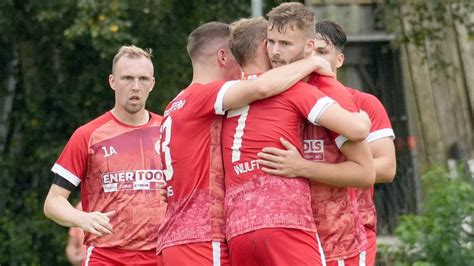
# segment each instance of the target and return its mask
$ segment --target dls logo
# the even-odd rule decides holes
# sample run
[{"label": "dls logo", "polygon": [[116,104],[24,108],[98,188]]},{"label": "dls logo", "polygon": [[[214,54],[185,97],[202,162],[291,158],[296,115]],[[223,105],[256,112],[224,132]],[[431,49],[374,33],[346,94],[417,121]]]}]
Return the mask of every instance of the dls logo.
[{"label": "dls logo", "polygon": [[113,146],[106,147],[102,146],[102,148],[104,152],[104,157],[106,158],[111,156],[115,154],[117,154],[117,152]]},{"label": "dls logo", "polygon": [[324,161],[324,141],[322,140],[316,140],[313,139],[309,140],[304,140],[303,147],[304,155],[305,159],[316,161]]}]

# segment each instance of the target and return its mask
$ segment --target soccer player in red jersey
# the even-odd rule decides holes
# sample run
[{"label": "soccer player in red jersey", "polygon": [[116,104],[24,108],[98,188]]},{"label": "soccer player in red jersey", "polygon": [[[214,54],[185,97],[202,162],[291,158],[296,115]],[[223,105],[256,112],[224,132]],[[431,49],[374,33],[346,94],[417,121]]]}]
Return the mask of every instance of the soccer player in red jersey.
[{"label": "soccer player in red jersey", "polygon": [[[304,134],[304,157],[312,161],[300,160],[301,156],[290,142],[281,141],[288,150],[283,150],[275,148],[266,148],[258,155],[263,159],[258,161],[264,171],[270,174],[292,177],[300,176],[311,180],[311,186],[313,214],[318,232],[326,257],[326,263],[330,264],[341,259],[352,258],[363,263],[367,242],[363,225],[356,207],[356,201],[347,187],[369,187],[373,184],[375,175],[370,150],[366,142],[357,142],[349,141],[342,135],[318,126],[307,125]],[[270,11],[268,15],[270,24],[267,36],[268,40],[268,50],[273,67],[286,64],[301,56],[301,46],[309,39],[314,39],[314,16],[312,10],[299,3],[284,3]],[[315,85],[323,92],[349,111],[355,112],[360,111],[349,91],[335,79],[313,75],[309,78],[308,83]],[[294,25],[304,25],[299,29]]]},{"label": "soccer player in red jersey", "polygon": [[[372,123],[369,135],[367,139],[374,159],[374,164],[376,172],[376,182],[379,183],[392,181],[395,175],[396,166],[395,151],[393,143],[394,134],[387,114],[381,103],[375,96],[355,90],[349,89],[360,109],[368,113]],[[359,265],[359,261],[365,261],[365,265],[375,265],[376,245],[376,218],[375,207],[373,203],[373,186],[369,189],[356,189],[350,192],[355,192],[355,196],[357,200],[357,208],[359,212],[361,220],[364,226],[368,244],[366,253],[361,253],[366,257],[352,257],[329,261],[328,265],[344,264],[347,265]],[[346,36],[341,27],[333,22],[326,21],[316,22],[316,50],[318,54],[330,62],[332,70],[336,72],[338,68],[342,66],[344,59],[343,51],[346,41]],[[308,159],[314,159],[314,153],[309,149],[306,154]],[[301,168],[298,163],[294,162],[293,167]],[[333,224],[328,222],[327,227],[333,227]]]},{"label": "soccer player in red jersey", "polygon": [[187,49],[193,65],[193,78],[190,85],[176,96],[166,108],[161,129],[161,156],[163,163],[163,171],[166,177],[168,194],[168,207],[161,227],[159,231],[157,252],[160,265],[229,265],[228,249],[225,242],[223,201],[224,197],[224,176],[221,152],[221,132],[223,115],[226,110],[243,106],[253,101],[275,95],[287,89],[299,80],[321,66],[321,62],[328,63],[320,59],[309,57],[286,67],[265,73],[255,80],[243,81],[227,81],[240,78],[240,69],[229,49],[230,28],[227,24],[216,22],[209,22],[198,27],[189,35]]},{"label": "soccer player in red jersey", "polygon": [[[44,212],[46,216],[61,225],[71,227],[80,227],[85,233],[84,243],[88,246],[84,265],[124,265],[133,261],[133,265],[156,265],[157,261],[155,253],[158,229],[166,207],[163,187],[165,182],[162,172],[158,150],[160,125],[163,117],[145,110],[146,101],[155,84],[154,72],[150,52],[134,46],[122,46],[114,58],[109,83],[115,94],[115,105],[111,110],[77,129],[68,142],[52,169],[56,176],[44,203]],[[68,200],[70,192],[81,183],[81,195],[83,211],[74,208]]]},{"label": "soccer player in red jersey", "polygon": [[[369,116],[372,123],[369,135],[367,139],[374,159],[374,163],[376,174],[376,183],[387,183],[392,182],[396,172],[396,162],[395,149],[393,141],[395,137],[388,115],[382,103],[373,95],[353,89],[349,89],[361,110],[365,111]],[[332,70],[336,73],[337,69],[343,65],[344,59],[343,51],[347,41],[346,35],[341,26],[334,22],[326,20],[316,23],[316,50],[319,55],[330,62]],[[368,245],[366,257],[367,265],[375,265],[376,251],[376,211],[373,199],[374,190],[372,186],[370,189],[355,189],[354,192],[357,199],[358,209],[364,225],[368,241]]]},{"label": "soccer player in red jersey", "polygon": [[[227,116],[223,123],[222,142],[225,173],[225,189],[226,236],[229,242],[229,250],[232,265],[322,265],[324,256],[316,234],[311,207],[309,182],[304,179],[287,179],[263,173],[256,162],[258,152],[266,146],[281,147],[280,137],[287,139],[301,151],[302,145],[301,139],[302,127],[305,121],[323,126],[340,133],[354,140],[363,140],[368,132],[359,118],[342,108],[316,88],[300,81],[287,91],[273,97],[257,101],[243,107],[227,111]],[[268,24],[266,20],[261,18],[242,19],[230,25],[232,29],[230,47],[237,61],[242,67],[246,79],[252,79],[270,69],[270,63],[266,49],[266,35]],[[306,55],[314,52],[313,40],[309,40],[304,49]]]}]

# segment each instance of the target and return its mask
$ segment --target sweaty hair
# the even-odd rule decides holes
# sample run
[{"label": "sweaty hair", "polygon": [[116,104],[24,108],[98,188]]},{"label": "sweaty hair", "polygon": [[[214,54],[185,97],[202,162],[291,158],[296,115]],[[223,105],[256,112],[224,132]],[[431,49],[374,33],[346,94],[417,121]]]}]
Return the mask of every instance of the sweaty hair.
[{"label": "sweaty hair", "polygon": [[231,31],[231,35],[229,45],[232,52],[237,62],[241,67],[247,64],[254,58],[255,58],[258,46],[262,41],[266,39],[267,35],[267,31],[268,23],[266,19],[262,17],[256,17],[252,18],[245,18],[234,22],[230,25]]},{"label": "sweaty hair", "polygon": [[338,49],[342,53],[347,42],[347,38],[345,33],[341,26],[333,21],[327,20],[322,20],[324,21],[317,22],[315,26],[316,38],[324,40],[327,43],[332,43],[336,49]]},{"label": "sweaty hair", "polygon": [[129,45],[131,46],[121,46],[118,52],[113,59],[112,72],[113,74],[116,65],[119,59],[124,56],[132,58],[137,58],[142,56],[151,60],[152,54],[152,49],[149,48],[145,49],[140,48],[133,45]]},{"label": "sweaty hair", "polygon": [[210,45],[218,43],[224,41],[228,41],[230,34],[230,29],[229,25],[224,23],[218,22],[209,22],[201,25],[192,31],[188,37],[187,47],[187,51],[189,55],[192,60],[201,54]]},{"label": "sweaty hair", "polygon": [[313,10],[311,8],[307,7],[300,3],[296,2],[290,2],[288,3],[283,3],[278,6],[273,8],[267,15],[269,19],[269,29],[277,28],[279,32],[282,32],[286,26],[296,26],[296,28],[302,31],[307,38],[313,38],[314,36],[315,15]]}]

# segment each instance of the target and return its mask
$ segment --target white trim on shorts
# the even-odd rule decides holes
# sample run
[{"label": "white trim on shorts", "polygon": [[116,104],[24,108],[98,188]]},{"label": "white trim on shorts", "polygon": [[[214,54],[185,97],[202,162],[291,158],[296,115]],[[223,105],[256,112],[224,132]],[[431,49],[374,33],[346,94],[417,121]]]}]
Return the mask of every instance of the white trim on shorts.
[{"label": "white trim on shorts", "polygon": [[366,266],[366,251],[364,251],[360,253],[359,258],[359,266]]},{"label": "white trim on shorts", "polygon": [[[366,266],[366,251],[362,251],[364,252],[359,253],[359,266]],[[338,266],[345,266],[345,260],[343,259],[339,259],[338,262]]]},{"label": "white trim on shorts", "polygon": [[320,253],[320,257],[322,264],[322,266],[326,266],[326,260],[323,248],[322,247],[321,241],[320,240],[318,234],[316,234],[316,239],[318,244],[318,248]]},{"label": "white trim on shorts", "polygon": [[84,265],[87,266],[89,265],[90,258],[92,254],[94,247],[95,246],[89,246],[87,249],[86,253],[86,257]]},{"label": "white trim on shorts", "polygon": [[221,242],[216,241],[212,241],[213,260],[213,266],[221,266]]}]

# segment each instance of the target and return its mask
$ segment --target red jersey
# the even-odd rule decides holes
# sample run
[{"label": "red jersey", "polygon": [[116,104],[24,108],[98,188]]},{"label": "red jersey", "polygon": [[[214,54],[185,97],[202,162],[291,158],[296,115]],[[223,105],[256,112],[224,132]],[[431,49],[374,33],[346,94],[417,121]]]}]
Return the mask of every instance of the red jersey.
[{"label": "red jersey", "polygon": [[89,233],[85,234],[85,244],[98,247],[134,250],[149,250],[156,247],[157,232],[167,204],[161,202],[158,187],[166,185],[160,167],[160,161],[158,152],[156,148],[159,143],[159,133],[162,117],[151,113],[151,119],[147,124],[140,126],[132,126],[124,124],[115,118],[110,111],[99,117],[76,130],[53,167],[52,171],[77,186],[81,182],[81,197],[83,210],[87,212],[109,212],[115,210],[116,214],[109,220],[113,228],[113,234],[98,237]]},{"label": "red jersey", "polygon": [[[372,121],[370,132],[367,138],[367,142],[372,142],[386,137],[394,139],[395,137],[388,115],[382,103],[373,95],[349,88],[351,93],[355,99],[358,106],[369,115],[370,120]],[[354,189],[360,215],[361,215],[362,221],[365,227],[375,232],[376,230],[376,209],[373,200],[374,187],[367,189]]]},{"label": "red jersey", "polygon": [[[327,261],[347,258],[355,256],[366,249],[367,243],[364,228],[357,210],[357,204],[349,188],[335,187],[315,182],[311,182],[312,204],[314,217],[319,235]],[[307,125],[304,134],[304,157],[309,160],[318,161],[329,163],[337,163],[346,161],[345,157],[339,149],[347,139],[343,136],[319,126]],[[358,112],[359,108],[350,92],[338,81],[334,78],[326,77],[313,74],[308,81],[309,84],[317,86],[322,92],[332,98],[348,111],[354,112]]]},{"label": "red jersey", "polygon": [[224,193],[224,177],[221,150],[221,135],[223,114],[222,103],[225,92],[235,81],[217,81],[207,84],[192,84],[171,101],[164,112],[164,118],[161,129],[161,147],[163,167],[167,182],[168,190],[168,207],[163,221],[159,231],[157,254],[164,248],[185,244],[210,241],[225,241],[224,228],[224,211],[223,207]]},{"label": "red jersey", "polygon": [[307,180],[302,178],[286,178],[270,175],[262,172],[256,162],[258,153],[265,147],[273,147],[284,148],[278,140],[282,137],[302,151],[302,125],[307,120],[317,122],[320,116],[334,101],[312,86],[305,83],[299,82],[287,91],[267,99],[261,100],[238,109],[228,111],[223,125],[222,142],[225,171],[225,187],[226,236],[228,240],[236,236],[249,232],[265,228],[290,228],[316,232],[314,221],[312,216],[309,184]]}]

